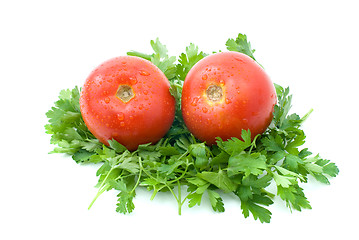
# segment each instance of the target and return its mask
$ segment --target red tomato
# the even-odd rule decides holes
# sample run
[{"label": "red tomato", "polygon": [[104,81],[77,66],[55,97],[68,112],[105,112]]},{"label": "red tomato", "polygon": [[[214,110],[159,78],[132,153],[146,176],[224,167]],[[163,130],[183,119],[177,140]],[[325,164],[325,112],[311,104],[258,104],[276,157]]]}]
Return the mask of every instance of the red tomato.
[{"label": "red tomato", "polygon": [[263,133],[269,125],[273,117],[273,112],[276,101],[276,92],[273,84],[265,72],[256,62],[246,55],[238,52],[221,52],[206,57],[199,61],[189,72],[184,82],[182,96],[182,112],[185,123],[189,130],[194,136],[210,145],[215,143],[217,136],[225,140],[234,137],[241,138],[242,129],[249,129],[252,134],[252,139],[258,134]]},{"label": "red tomato", "polygon": [[171,126],[174,119],[175,111],[175,100],[169,91],[170,86],[167,78],[155,65],[148,61],[141,58],[130,56],[124,56],[111,59],[105,62],[94,70],[87,79],[81,91],[80,104],[81,111],[84,121],[88,128],[94,135],[98,139],[104,144],[108,145],[108,140],[115,139],[130,150],[135,150],[141,144],[158,141],[164,136]]}]

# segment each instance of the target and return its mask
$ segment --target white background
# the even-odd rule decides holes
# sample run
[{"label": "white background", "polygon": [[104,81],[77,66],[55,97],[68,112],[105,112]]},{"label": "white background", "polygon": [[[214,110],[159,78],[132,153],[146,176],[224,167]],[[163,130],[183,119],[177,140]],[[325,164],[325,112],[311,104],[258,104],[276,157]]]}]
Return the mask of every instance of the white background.
[{"label": "white background", "polygon": [[[1,85],[0,100],[1,142],[0,171],[0,239],[122,239],[126,238],[167,239],[213,239],[217,238],[286,239],[313,238],[328,239],[347,236],[357,237],[358,193],[357,177],[358,173],[358,62],[359,47],[358,28],[359,19],[357,1],[238,1],[85,1],[0,1],[0,71]],[[49,154],[53,147],[49,143],[50,136],[45,134],[44,126],[47,122],[45,114],[57,99],[60,89],[81,86],[92,69],[107,59],[124,54],[129,50],[151,52],[149,41],[157,37],[168,46],[171,55],[179,55],[191,41],[199,46],[202,51],[209,52],[224,49],[227,38],[235,38],[239,32],[246,34],[256,52],[255,57],[264,67],[274,82],[290,87],[293,97],[293,111],[303,116],[311,107],[315,110],[304,125],[307,136],[306,146],[313,152],[331,160],[339,166],[340,173],[329,186],[312,181],[302,186],[314,209],[291,213],[278,198],[270,208],[272,215],[271,224],[264,224],[242,216],[239,202],[232,196],[224,196],[226,212],[221,214],[213,213],[208,201],[203,201],[201,206],[190,209],[185,206],[181,216],[177,215],[176,201],[168,194],[160,194],[153,201],[149,200],[151,193],[140,189],[135,200],[136,209],[131,215],[122,215],[115,212],[116,192],[107,192],[101,196],[89,212],[86,208],[96,193],[96,166],[79,166],[68,156]]]}]

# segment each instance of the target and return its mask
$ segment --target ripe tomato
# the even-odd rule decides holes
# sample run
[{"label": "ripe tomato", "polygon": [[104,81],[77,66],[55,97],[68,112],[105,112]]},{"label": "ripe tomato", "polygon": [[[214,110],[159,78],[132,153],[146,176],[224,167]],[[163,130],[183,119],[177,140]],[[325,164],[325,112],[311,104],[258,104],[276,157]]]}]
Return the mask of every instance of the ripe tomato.
[{"label": "ripe tomato", "polygon": [[241,133],[242,129],[249,129],[252,134],[252,139],[258,134],[263,133],[269,125],[273,117],[273,112],[276,101],[276,92],[273,84],[265,72],[256,62],[246,55],[238,52],[222,52],[208,56],[197,62],[189,72],[184,82],[182,94],[182,112],[185,123],[189,130],[194,136],[210,145],[215,143],[217,136],[225,140],[234,137],[241,138]]},{"label": "ripe tomato", "polygon": [[174,119],[175,111],[175,100],[169,91],[170,86],[167,78],[155,65],[148,61],[141,58],[130,56],[124,56],[111,59],[105,62],[94,70],[86,80],[81,92],[80,101],[81,112],[84,120],[88,128],[94,135],[98,139],[104,144],[108,145],[108,140],[115,139],[130,150],[135,150],[141,144],[158,141],[164,136],[171,126]]}]

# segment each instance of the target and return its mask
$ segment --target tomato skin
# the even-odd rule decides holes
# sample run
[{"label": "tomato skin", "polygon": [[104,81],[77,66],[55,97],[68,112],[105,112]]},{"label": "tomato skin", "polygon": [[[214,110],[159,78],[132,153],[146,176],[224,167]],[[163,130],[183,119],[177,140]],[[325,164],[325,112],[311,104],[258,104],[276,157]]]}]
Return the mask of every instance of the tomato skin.
[{"label": "tomato skin", "polygon": [[[246,55],[238,52],[222,52],[208,56],[197,62],[189,72],[184,82],[182,94],[182,110],[183,118],[188,129],[194,136],[210,145],[214,144],[217,136],[224,140],[234,137],[241,139],[242,128],[251,131],[252,140],[258,134],[263,133],[269,125],[273,117],[273,112],[277,97],[274,86],[270,79],[261,67],[252,59]],[[217,95],[209,95],[211,89],[216,89],[220,88],[222,90],[220,101],[215,98],[209,98]]]},{"label": "tomato skin", "polygon": [[[96,68],[89,76],[86,80],[81,92],[80,101],[80,107],[82,115],[86,125],[93,135],[103,143],[108,145],[108,140],[114,139],[131,151],[137,149],[138,145],[151,142],[154,143],[161,139],[167,132],[171,126],[174,120],[175,110],[175,100],[169,91],[170,86],[167,78],[155,65],[144,59],[131,56],[122,56],[108,60]],[[120,88],[133,93],[131,100],[120,100],[123,95],[119,95]]]}]

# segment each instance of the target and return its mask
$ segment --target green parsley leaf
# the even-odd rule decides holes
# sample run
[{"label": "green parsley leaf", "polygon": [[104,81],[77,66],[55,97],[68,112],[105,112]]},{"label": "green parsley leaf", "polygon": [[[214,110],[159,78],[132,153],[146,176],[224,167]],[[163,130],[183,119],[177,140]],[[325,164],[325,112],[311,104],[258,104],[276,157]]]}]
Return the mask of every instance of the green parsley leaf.
[{"label": "green parsley leaf", "polygon": [[186,47],[186,51],[179,56],[179,63],[177,66],[177,73],[180,79],[184,80],[188,73],[191,68],[200,60],[204,58],[204,57],[208,55],[202,52],[203,51],[199,52],[198,47],[192,43],[190,45]]},{"label": "green parsley leaf", "polygon": [[298,211],[300,211],[303,209],[311,209],[310,203],[309,202],[302,191],[304,190],[297,185],[291,185],[287,187],[279,186],[277,188],[277,193],[286,203],[290,210],[294,209]]},{"label": "green parsley leaf", "polygon": [[253,154],[245,153],[240,153],[229,158],[228,167],[228,176],[233,176],[242,173],[246,176],[248,176],[251,174],[255,175],[259,175],[263,173],[263,171],[267,168],[265,156],[260,154],[261,153],[251,153]]},{"label": "green parsley leaf", "polygon": [[201,168],[205,167],[208,163],[209,160],[207,156],[207,152],[206,147],[204,143],[200,143],[196,144],[193,144],[188,147],[189,151],[194,158],[195,156],[195,166],[199,168]]},{"label": "green parsley leaf", "polygon": [[225,211],[223,201],[219,194],[215,191],[214,190],[210,190],[208,189],[207,191],[211,205],[214,211],[220,212],[224,212]]},{"label": "green parsley leaf", "polygon": [[241,206],[242,212],[245,218],[249,217],[249,212],[251,212],[255,220],[259,219],[262,223],[267,222],[265,223],[269,223],[271,218],[272,213],[262,205],[267,206],[273,204],[273,201],[263,193],[259,194],[250,194],[247,189],[247,191],[237,191],[236,194],[241,200]]},{"label": "green parsley leaf", "polygon": [[222,170],[217,171],[219,172],[206,172],[204,171],[200,173],[197,173],[197,176],[210,183],[214,185],[225,192],[232,192],[236,190],[237,185],[228,177],[226,172]]},{"label": "green parsley leaf", "polygon": [[247,55],[256,61],[256,60],[253,55],[253,54],[255,51],[255,50],[251,48],[251,44],[250,43],[247,39],[247,36],[243,34],[238,34],[237,38],[235,39],[228,39],[226,43],[227,49],[230,51],[235,51],[243,53]]}]

